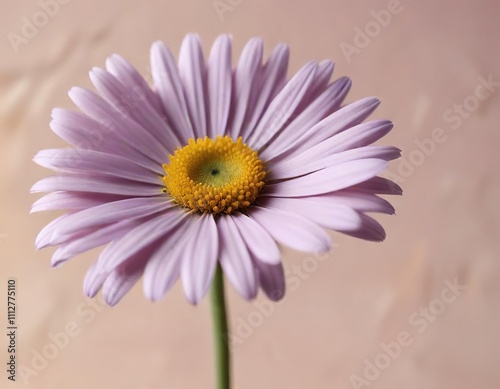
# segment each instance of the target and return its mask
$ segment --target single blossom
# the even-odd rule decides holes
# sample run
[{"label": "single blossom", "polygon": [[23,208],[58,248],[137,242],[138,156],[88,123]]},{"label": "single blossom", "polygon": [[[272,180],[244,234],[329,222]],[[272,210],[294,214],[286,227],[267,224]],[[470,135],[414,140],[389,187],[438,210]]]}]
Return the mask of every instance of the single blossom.
[{"label": "single blossom", "polygon": [[98,93],[76,86],[68,94],[80,111],[54,109],[50,128],[73,147],[40,151],[34,158],[35,162],[58,173],[35,183],[32,192],[50,192],[33,204],[32,211],[63,210],[67,212],[47,225],[36,238],[36,247],[59,246],[52,258],[54,268],[84,251],[106,245],[87,273],[84,282],[84,293],[92,297],[101,289],[107,303],[114,306],[143,275],[144,294],[150,299],[158,300],[181,278],[185,296],[192,303],[197,304],[209,290],[218,261],[235,289],[246,299],[254,299],[260,286],[273,301],[283,298],[286,283],[278,244],[309,253],[326,252],[331,244],[326,228],[375,242],[385,238],[383,227],[370,216],[370,212],[394,213],[394,208],[378,194],[400,194],[401,190],[396,184],[378,176],[401,153],[396,147],[371,145],[393,129],[389,120],[365,121],[380,103],[373,96],[348,104],[343,103],[352,83],[346,76],[330,82],[334,66],[331,61],[309,62],[287,80],[289,52],[286,45],[279,44],[264,63],[262,39],[254,38],[247,43],[236,66],[232,66],[231,37],[224,35],[217,38],[206,62],[198,35],[190,34],[184,40],[176,63],[170,50],[161,42],[154,43],[151,50],[152,87],[123,57],[114,54],[106,60],[106,69],[93,68],[90,77]]}]

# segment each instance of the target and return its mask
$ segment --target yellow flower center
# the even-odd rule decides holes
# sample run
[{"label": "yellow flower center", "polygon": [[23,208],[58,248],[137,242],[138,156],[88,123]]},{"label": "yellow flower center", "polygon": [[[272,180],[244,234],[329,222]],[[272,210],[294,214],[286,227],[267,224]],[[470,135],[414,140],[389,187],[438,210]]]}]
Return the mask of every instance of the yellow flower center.
[{"label": "yellow flower center", "polygon": [[177,149],[174,154],[169,156],[169,163],[163,165],[165,173],[163,179],[165,186],[165,192],[168,192],[175,202],[186,208],[204,213],[218,214],[223,213],[230,214],[236,211],[242,211],[254,203],[263,185],[266,174],[264,166],[257,153],[242,142],[241,136],[235,142],[228,136],[221,137],[217,136],[215,140],[208,138],[189,139],[188,145]]}]

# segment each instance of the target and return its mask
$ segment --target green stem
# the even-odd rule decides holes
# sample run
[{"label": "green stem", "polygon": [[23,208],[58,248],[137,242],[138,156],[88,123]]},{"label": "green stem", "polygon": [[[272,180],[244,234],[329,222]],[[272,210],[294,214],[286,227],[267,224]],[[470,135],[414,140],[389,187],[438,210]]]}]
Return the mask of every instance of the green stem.
[{"label": "green stem", "polygon": [[213,319],[213,328],[216,358],[216,363],[217,389],[230,389],[230,356],[228,336],[228,328],[225,301],[224,292],[224,282],[223,273],[220,264],[218,264],[211,289],[211,295]]}]

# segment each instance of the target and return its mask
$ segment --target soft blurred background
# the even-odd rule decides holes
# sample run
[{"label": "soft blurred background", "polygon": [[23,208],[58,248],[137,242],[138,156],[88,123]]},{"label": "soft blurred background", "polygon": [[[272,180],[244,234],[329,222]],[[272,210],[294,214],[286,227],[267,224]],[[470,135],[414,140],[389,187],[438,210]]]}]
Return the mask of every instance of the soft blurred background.
[{"label": "soft blurred background", "polygon": [[335,59],[335,78],[345,74],[354,80],[348,102],[367,96],[378,95],[382,102],[374,117],[393,119],[396,129],[381,142],[402,148],[404,159],[393,162],[387,174],[404,187],[404,197],[391,199],[397,210],[396,216],[376,216],[387,229],[387,240],[379,245],[332,233],[336,246],[332,253],[319,258],[283,249],[290,289],[282,303],[270,304],[261,294],[255,303],[245,302],[228,287],[233,343],[235,389],[366,388],[442,389],[447,388],[499,388],[500,308],[499,258],[500,132],[498,127],[500,100],[499,3],[494,1],[418,1],[244,0],[126,1],[64,0],[0,1],[0,120],[2,168],[0,172],[1,204],[0,239],[0,334],[7,328],[7,279],[17,278],[18,363],[17,383],[6,380],[7,336],[0,336],[0,387],[61,388],[141,388],[198,389],[214,387],[210,307],[207,298],[196,308],[186,303],[179,285],[158,304],[145,300],[140,283],[114,308],[105,307],[100,297],[88,301],[81,292],[84,273],[98,252],[88,253],[54,271],[49,263],[53,249],[34,251],[35,235],[56,213],[29,214],[30,205],[40,196],[28,194],[33,183],[51,173],[30,162],[37,150],[65,146],[48,127],[52,107],[73,107],[66,93],[74,85],[91,87],[87,72],[94,66],[104,66],[106,56],[119,52],[147,76],[150,43],[161,38],[176,54],[185,33],[199,32],[207,52],[217,34],[232,33],[236,60],[248,38],[257,35],[264,37],[267,55],[278,42],[287,42],[291,49],[290,75],[311,59]]}]

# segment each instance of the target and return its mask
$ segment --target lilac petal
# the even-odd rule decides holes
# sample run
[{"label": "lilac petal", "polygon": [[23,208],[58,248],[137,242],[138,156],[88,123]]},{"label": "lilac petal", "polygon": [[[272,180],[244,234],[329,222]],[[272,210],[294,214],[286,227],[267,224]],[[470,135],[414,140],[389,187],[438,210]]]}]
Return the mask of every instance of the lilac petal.
[{"label": "lilac petal", "polygon": [[35,202],[32,206],[30,213],[52,210],[80,210],[103,204],[104,203],[124,199],[119,196],[89,193],[71,192],[53,192],[44,196]]},{"label": "lilac petal", "polygon": [[366,240],[371,241],[379,242],[384,240],[386,236],[385,230],[376,220],[369,216],[365,214],[360,214],[362,220],[362,224],[358,230],[354,231],[344,231],[338,230],[338,231],[348,235]]},{"label": "lilac petal", "polygon": [[173,152],[181,143],[167,123],[149,103],[145,95],[138,94],[128,86],[123,84],[110,73],[102,69],[95,67],[90,73],[90,77],[93,83],[100,94],[125,116],[133,120],[139,126],[150,134],[163,147],[164,151]]},{"label": "lilac petal", "polygon": [[53,220],[42,229],[38,234],[35,240],[35,246],[37,250],[44,248],[51,245],[51,240],[54,233],[56,229],[59,225],[62,222],[72,214],[67,213]]},{"label": "lilac petal", "polygon": [[88,144],[91,145],[91,137],[88,136],[94,132],[95,132],[101,135],[96,138],[96,143],[93,149],[100,150],[105,149],[109,150],[104,142],[99,141],[102,136],[102,132],[100,127],[105,128],[96,121],[92,119],[82,112],[77,112],[56,108],[51,112],[52,120],[50,124],[51,129],[61,138],[73,146],[87,149],[88,147],[84,147]]},{"label": "lilac petal", "polygon": [[334,70],[334,63],[329,60],[324,60],[319,63],[315,77],[310,89],[303,102],[298,106],[298,112],[302,112],[306,108],[307,108],[311,101],[313,101],[321,95],[329,86],[329,82]]},{"label": "lilac petal", "polygon": [[318,201],[314,198],[307,197],[305,198],[268,198],[262,201],[263,205],[270,208],[283,210],[300,214],[308,218],[323,227],[339,231],[355,231],[360,228],[362,221],[359,213],[355,211],[351,208],[344,205],[336,204],[332,201]]},{"label": "lilac petal", "polygon": [[60,137],[70,144],[80,149],[101,151],[106,153],[119,155],[128,158],[133,155],[137,163],[152,169],[158,169],[158,165],[132,148],[129,143],[112,135],[113,129],[108,122],[99,122],[80,112],[75,112],[56,108],[52,112],[52,120],[50,124],[51,129]]},{"label": "lilac petal", "polygon": [[119,238],[125,234],[140,223],[136,220],[124,220],[124,221],[109,225],[95,230],[79,238],[72,240],[58,248],[52,257],[51,263],[52,267],[56,267],[79,254],[108,243],[113,240]]},{"label": "lilac petal", "polygon": [[321,194],[343,189],[367,180],[375,176],[387,168],[387,162],[383,160],[373,159],[363,159],[361,160],[355,160],[335,165],[312,173],[308,175],[273,184],[269,184],[264,187],[264,191],[268,196],[279,197],[292,197],[309,196]]},{"label": "lilac petal", "polygon": [[373,97],[369,97],[355,102],[341,108],[330,115],[312,127],[306,130],[299,139],[289,144],[282,154],[275,156],[275,158],[289,158],[301,153],[315,145],[358,124],[362,123],[376,108],[380,103],[379,99]]},{"label": "lilac petal", "polygon": [[[129,145],[135,152],[129,158],[140,160],[149,159],[161,165],[165,159],[165,150],[161,144],[147,131],[141,126],[123,114],[101,97],[86,89],[77,87],[73,87],[69,92],[69,96],[78,107],[85,113],[94,119],[101,123],[106,123],[113,132],[113,138],[118,138]],[[111,136],[111,134],[107,134],[106,136]]]},{"label": "lilac petal", "polygon": [[152,73],[154,84],[159,95],[169,122],[180,140],[187,143],[187,139],[194,136],[194,132],[189,117],[187,105],[184,96],[183,88],[176,63],[170,50],[161,42],[157,41],[152,45],[151,52],[151,61]]},{"label": "lilac petal", "polygon": [[72,234],[90,228],[95,228],[109,224],[131,219],[144,217],[164,212],[173,207],[172,203],[168,202],[160,198],[132,198],[104,204],[83,210],[73,214],[59,224],[54,234],[62,236]]},{"label": "lilac petal", "polygon": [[119,239],[113,241],[106,246],[99,257],[99,267],[105,272],[113,269],[131,258],[137,253],[148,248],[162,238],[167,236],[171,231],[175,230],[187,215],[184,211],[174,208],[170,210],[162,213],[153,218],[142,223],[128,232]]},{"label": "lilac petal", "polygon": [[391,122],[386,120],[379,120],[357,125],[322,141],[305,150],[299,154],[282,158],[274,164],[291,167],[292,166],[301,166],[305,163],[340,152],[359,147],[366,146],[376,141],[385,135],[391,130],[393,126]]},{"label": "lilac petal", "polygon": [[254,258],[262,262],[274,265],[280,263],[281,258],[279,249],[275,241],[267,231],[258,223],[253,219],[241,213],[239,213],[233,216],[233,220],[248,249]]},{"label": "lilac petal", "polygon": [[135,285],[142,275],[149,252],[141,252],[120,265],[111,272],[110,272],[102,286],[102,294],[106,303],[111,306],[116,305],[129,290]]},{"label": "lilac petal", "polygon": [[257,281],[254,266],[244,240],[231,216],[223,217],[218,218],[217,225],[219,236],[219,261],[225,274],[239,294],[247,300],[255,298],[258,290]]},{"label": "lilac petal", "polygon": [[401,195],[403,192],[400,186],[394,182],[386,178],[380,177],[375,177],[354,186],[351,189],[364,193],[378,194],[397,195]]},{"label": "lilac petal", "polygon": [[297,73],[284,87],[271,103],[257,126],[249,136],[248,142],[254,149],[258,150],[262,147],[278,133],[286,122],[291,118],[297,107],[303,99],[313,82],[317,67],[316,62],[309,62],[301,69]]},{"label": "lilac petal", "polygon": [[208,290],[212,281],[216,266],[219,243],[217,233],[217,227],[212,215],[208,214],[203,214],[196,223],[196,226],[190,237],[191,242],[187,245],[182,262],[181,275],[185,297],[193,304],[197,304],[204,296]]},{"label": "lilac petal", "polygon": [[343,77],[331,84],[317,99],[312,102],[280,133],[276,139],[272,141],[268,148],[262,151],[259,155],[265,160],[271,160],[274,155],[279,155],[287,148],[286,146],[299,138],[305,129],[312,127],[326,117],[332,111],[337,109],[345,98],[351,86],[351,81],[348,77]]},{"label": "lilac petal", "polygon": [[34,162],[44,167],[58,171],[69,172],[84,173],[122,178],[157,185],[163,185],[161,176],[123,157],[90,150],[68,149],[50,149],[39,151],[34,158]]},{"label": "lilac petal", "polygon": [[254,37],[246,44],[242,52],[238,65],[235,70],[233,86],[233,98],[234,104],[233,113],[230,124],[228,127],[228,135],[234,139],[239,138],[247,112],[251,109],[250,102],[252,90],[257,88],[259,69],[261,66],[263,51],[263,42],[261,38]]},{"label": "lilac petal", "polygon": [[309,150],[289,161],[282,160],[272,165],[268,179],[273,180],[297,177],[317,171],[326,168],[352,161],[366,159],[376,159],[389,161],[400,157],[401,151],[395,147],[389,146],[368,146],[323,156],[319,154],[310,153]]},{"label": "lilac petal", "polygon": [[273,301],[279,301],[284,297],[286,289],[285,274],[281,263],[274,265],[264,263],[259,261],[255,261],[254,263],[258,271],[258,276],[260,284],[262,288],[268,297]]},{"label": "lilac petal", "polygon": [[196,218],[192,218],[188,217],[172,231],[161,245],[151,256],[145,267],[143,289],[147,298],[154,301],[161,299],[172,287],[179,277],[180,273],[182,260],[186,247],[191,241],[196,225]]},{"label": "lilac petal", "polygon": [[206,86],[206,66],[199,36],[195,34],[188,34],[184,39],[181,46],[179,57],[179,73],[184,89],[186,101],[193,128],[194,134],[196,138],[201,138],[207,135],[206,108],[205,96]]},{"label": "lilac petal", "polygon": [[281,44],[274,49],[266,64],[258,71],[255,77],[255,81],[256,87],[253,88],[250,96],[244,123],[240,134],[245,142],[250,137],[268,105],[274,98],[282,88],[285,83],[287,75],[289,56],[289,51],[288,46]]},{"label": "lilac petal", "polygon": [[98,265],[98,261],[96,259],[91,265],[87,272],[85,277],[83,286],[84,294],[90,298],[94,298],[102,286],[110,272],[102,272]]},{"label": "lilac petal", "polygon": [[331,245],[329,236],[320,226],[309,219],[305,217],[292,212],[258,206],[253,208],[249,215],[265,228],[274,239],[285,245],[300,251],[309,252],[325,252],[329,250]]},{"label": "lilac petal", "polygon": [[[333,136],[331,139],[330,145],[334,150],[330,149],[330,152],[338,152],[350,149],[357,148],[369,145],[380,139],[389,133],[393,127],[393,122],[386,120],[377,120],[360,124],[353,127]],[[328,143],[329,140],[322,143]]]},{"label": "lilac petal", "polygon": [[125,85],[127,85],[136,95],[143,96],[152,107],[163,117],[163,111],[159,97],[149,86],[145,80],[135,68],[127,61],[122,57],[116,54],[114,54],[106,59],[106,69]]},{"label": "lilac petal", "polygon": [[207,80],[210,122],[208,133],[209,137],[215,138],[218,135],[223,135],[226,129],[231,99],[231,42],[230,36],[226,35],[222,35],[217,38],[212,47],[208,61],[208,69]]},{"label": "lilac petal", "polygon": [[34,184],[30,191],[33,193],[41,192],[64,191],[73,191],[94,193],[111,194],[126,196],[144,196],[149,197],[158,196],[163,194],[163,190],[161,185],[154,185],[121,179],[106,177],[96,177],[79,175],[65,174],[51,176],[43,179]]},{"label": "lilac petal", "polygon": [[[377,212],[389,214],[394,214],[395,211],[393,206],[386,200],[381,198],[374,194],[368,193],[361,193],[351,188],[343,190],[315,196],[300,198],[297,199],[298,201],[302,199],[313,202],[320,208],[332,204],[345,206],[359,212]],[[279,201],[277,197],[275,201]]]}]

